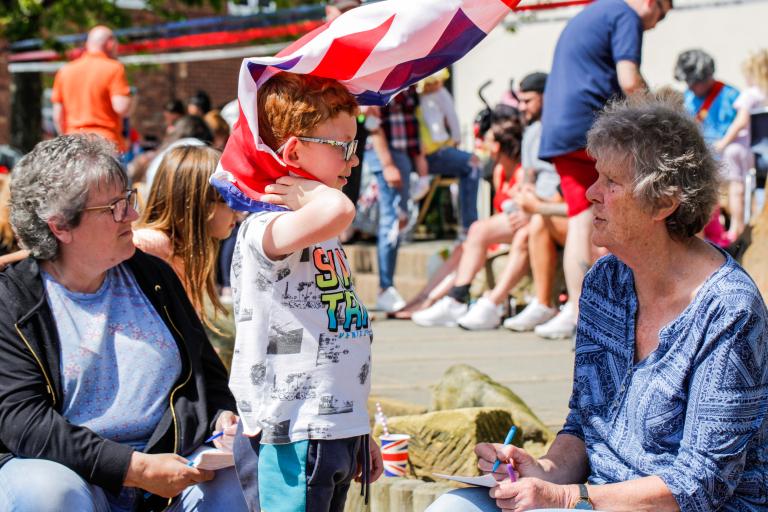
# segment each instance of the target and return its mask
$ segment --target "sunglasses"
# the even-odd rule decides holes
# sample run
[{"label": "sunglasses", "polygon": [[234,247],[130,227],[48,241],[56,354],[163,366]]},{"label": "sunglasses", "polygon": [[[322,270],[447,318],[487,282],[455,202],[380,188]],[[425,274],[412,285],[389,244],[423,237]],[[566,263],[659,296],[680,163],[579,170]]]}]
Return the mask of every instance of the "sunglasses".
[{"label": "sunglasses", "polygon": [[[347,142],[338,141],[329,139],[319,138],[313,137],[297,136],[296,139],[306,142],[311,142],[325,144],[341,148],[343,153],[343,157],[344,161],[349,161],[355,154],[357,149],[358,141],[354,140]],[[279,153],[284,149],[285,145],[284,143],[277,151]]]},{"label": "sunglasses", "polygon": [[112,202],[108,205],[104,206],[97,206],[84,208],[83,211],[98,211],[111,210],[113,220],[117,223],[123,222],[128,218],[129,206],[136,210],[138,209],[138,197],[136,189],[126,190],[125,196]]}]

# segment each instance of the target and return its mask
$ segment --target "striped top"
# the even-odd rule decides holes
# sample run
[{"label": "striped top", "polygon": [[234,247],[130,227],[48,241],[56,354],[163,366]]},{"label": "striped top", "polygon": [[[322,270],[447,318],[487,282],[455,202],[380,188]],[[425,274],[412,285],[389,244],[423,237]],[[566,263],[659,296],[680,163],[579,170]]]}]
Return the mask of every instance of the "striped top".
[{"label": "striped top", "polygon": [[705,282],[694,299],[678,317],[659,331],[659,347],[644,360],[634,364],[635,321],[638,305],[632,271],[612,254],[601,259],[585,278],[581,299],[576,344],[574,384],[567,421],[562,431],[585,441],[590,465],[590,482],[597,485],[656,475],[664,481],[683,511],[764,511],[768,505],[768,339],[766,307],[753,281],[731,257]]}]

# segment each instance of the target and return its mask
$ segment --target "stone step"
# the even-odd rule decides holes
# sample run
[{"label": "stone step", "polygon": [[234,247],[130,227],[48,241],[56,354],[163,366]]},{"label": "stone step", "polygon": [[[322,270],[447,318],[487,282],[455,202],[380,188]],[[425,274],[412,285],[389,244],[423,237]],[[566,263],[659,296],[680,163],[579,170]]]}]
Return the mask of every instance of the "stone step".
[{"label": "stone step", "polygon": [[422,480],[383,476],[370,486],[370,499],[367,507],[361,494],[361,484],[353,483],[350,487],[344,509],[345,512],[422,512],[442,494],[457,487],[448,481],[434,482],[427,482]]}]

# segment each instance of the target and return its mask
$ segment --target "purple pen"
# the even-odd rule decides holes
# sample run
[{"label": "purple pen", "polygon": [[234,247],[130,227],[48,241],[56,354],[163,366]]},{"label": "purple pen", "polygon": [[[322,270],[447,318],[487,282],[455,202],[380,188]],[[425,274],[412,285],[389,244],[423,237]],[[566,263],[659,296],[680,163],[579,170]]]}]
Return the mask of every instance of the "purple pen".
[{"label": "purple pen", "polygon": [[506,466],[507,472],[509,476],[511,482],[515,482],[517,479],[515,472],[511,464],[507,464]]}]

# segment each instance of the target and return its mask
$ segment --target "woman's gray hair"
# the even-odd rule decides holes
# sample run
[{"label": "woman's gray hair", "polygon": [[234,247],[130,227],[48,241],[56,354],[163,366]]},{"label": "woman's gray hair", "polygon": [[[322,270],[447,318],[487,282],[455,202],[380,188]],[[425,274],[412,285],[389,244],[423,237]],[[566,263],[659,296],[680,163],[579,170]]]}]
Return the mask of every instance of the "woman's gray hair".
[{"label": "woman's gray hair", "polygon": [[713,58],[707,53],[700,49],[693,49],[682,52],[678,57],[675,68],[674,75],[677,80],[686,82],[689,86],[698,82],[703,82],[713,77],[715,72],[715,63]]},{"label": "woman's gray hair", "polygon": [[13,169],[11,177],[11,224],[22,246],[30,250],[33,257],[43,260],[54,259],[58,253],[58,242],[47,223],[53,221],[59,226],[72,228],[78,225],[90,191],[96,186],[116,184],[123,188],[127,188],[127,177],[117,158],[115,148],[110,142],[96,135],[76,134],[63,136],[36,144],[32,151],[23,157]]},{"label": "woman's gray hair", "polygon": [[682,108],[677,96],[650,94],[639,94],[609,104],[598,117],[588,134],[587,151],[597,159],[626,159],[634,175],[634,196],[651,212],[668,205],[671,198],[680,204],[666,220],[667,229],[671,237],[678,240],[685,240],[698,234],[709,221],[718,198],[719,178],[718,167],[695,122]]}]

